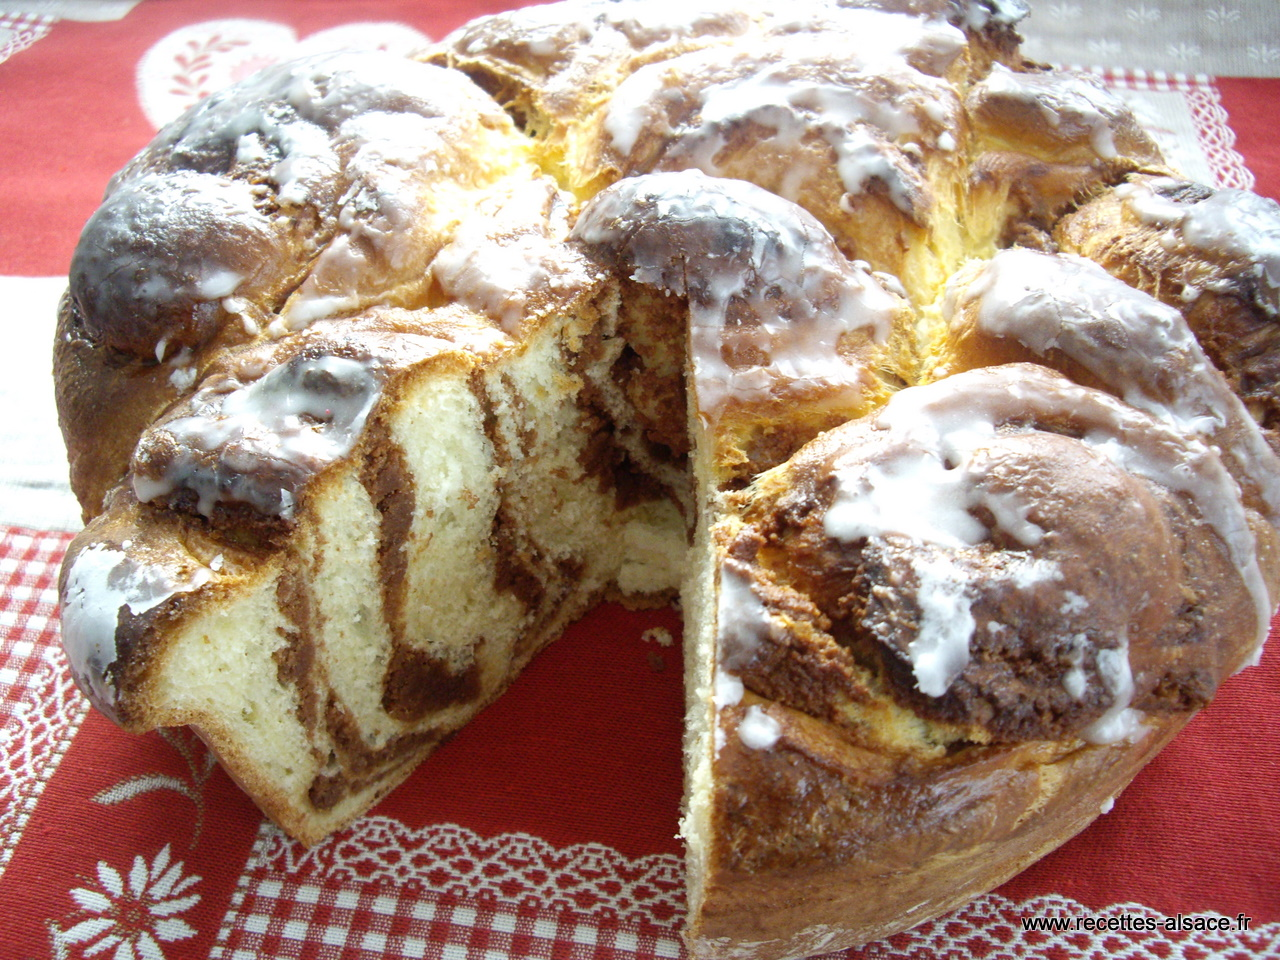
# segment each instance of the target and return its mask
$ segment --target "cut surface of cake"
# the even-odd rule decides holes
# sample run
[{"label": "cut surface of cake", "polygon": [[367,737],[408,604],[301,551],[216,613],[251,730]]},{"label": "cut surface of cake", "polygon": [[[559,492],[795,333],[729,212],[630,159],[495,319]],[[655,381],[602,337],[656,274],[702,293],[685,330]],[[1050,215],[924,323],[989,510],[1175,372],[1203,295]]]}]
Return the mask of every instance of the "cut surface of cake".
[{"label": "cut surface of cake", "polygon": [[76,248],[53,356],[60,417],[86,527],[69,549],[60,583],[63,640],[75,678],[96,706],[127,730],[190,725],[264,812],[296,839],[313,845],[369,810],[595,603],[681,604],[685,623],[687,943],[693,957],[793,958],[875,940],[947,911],[994,887],[1083,829],[1235,672],[1257,659],[1280,595],[1280,464],[1275,449],[1278,204],[1182,180],[1121,102],[1092,80],[1025,62],[1017,51],[1021,3],[986,0],[808,0],[779,14],[751,4],[573,0],[479,19],[414,58],[338,52],[278,65],[202,101],[165,129],[114,179]]}]

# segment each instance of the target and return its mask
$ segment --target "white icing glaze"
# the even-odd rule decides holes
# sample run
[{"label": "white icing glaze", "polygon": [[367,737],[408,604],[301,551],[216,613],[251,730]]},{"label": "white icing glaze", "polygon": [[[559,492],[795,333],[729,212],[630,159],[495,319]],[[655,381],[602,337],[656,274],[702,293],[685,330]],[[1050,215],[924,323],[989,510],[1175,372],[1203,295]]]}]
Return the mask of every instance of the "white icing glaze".
[{"label": "white icing glaze", "polygon": [[[1014,492],[996,493],[979,485],[985,467],[979,452],[996,438],[996,422],[978,413],[974,416],[949,418],[945,426],[924,426],[916,443],[901,444],[891,456],[874,462],[863,461],[856,452],[836,463],[837,493],[823,521],[829,536],[847,542],[864,537],[902,536],[912,540],[950,548],[974,545],[988,539],[992,531],[975,516],[975,508],[984,507],[994,517],[997,527],[1028,548],[1038,543],[1044,531],[1026,519],[1031,503]],[[910,393],[897,394],[879,418],[886,429],[913,429],[908,416],[897,416],[893,405],[910,405]]]},{"label": "white icing glaze", "polygon": [[184,394],[192,388],[198,378],[198,370],[192,365],[175,364],[168,377],[169,383],[180,393]]},{"label": "white icing glaze", "polygon": [[775,745],[781,734],[781,727],[777,720],[764,711],[759,705],[753,704],[747,708],[737,728],[738,735],[742,743],[750,749],[761,750],[771,749]]},{"label": "white icing glaze", "polygon": [[733,563],[725,563],[720,567],[716,617],[716,660],[713,701],[716,711],[715,729],[717,754],[724,744],[724,735],[720,727],[719,710],[739,704],[745,692],[743,681],[733,671],[751,664],[770,629],[767,609],[753,590],[749,579],[735,569]]},{"label": "white icing glaze", "polygon": [[[838,540],[897,537],[947,550],[963,550],[985,540],[990,533],[969,511],[977,505],[991,506],[975,488],[982,451],[1004,431],[1033,429],[1007,423],[1054,419],[1082,425],[1081,442],[1125,471],[1186,495],[1225,544],[1256,604],[1260,644],[1267,636],[1272,605],[1260,570],[1239,487],[1223,464],[1218,451],[1100,391],[1084,388],[1034,366],[975,371],[897,393],[876,418],[876,425],[894,439],[886,454],[873,462],[854,449],[833,462],[836,491],[823,523],[827,534]],[[908,649],[921,691],[939,697],[964,667],[974,624],[967,603],[965,570],[958,562],[939,567],[938,550],[923,550],[912,562],[919,583],[920,633]],[[1015,519],[1008,533],[1032,547],[1042,531],[1026,521],[1026,505],[1009,496],[992,514],[999,525]],[[1024,589],[1058,576],[1052,565],[1034,565],[1009,572],[1015,586]],[[1112,718],[1117,725],[1131,722],[1118,712]],[[1122,678],[1117,668],[1111,671],[1118,691]],[[1065,601],[1075,610],[1082,603],[1079,597]]]},{"label": "white icing glaze", "polygon": [[313,201],[313,191],[337,173],[339,161],[324,125],[328,118],[314,109],[304,113],[287,107],[290,91],[307,77],[314,84],[342,69],[363,69],[368,60],[322,57],[299,60],[263,71],[207,98],[161,133],[156,141],[180,165],[186,157],[204,166],[212,156],[226,156],[235,165],[260,169],[284,206],[294,208]]},{"label": "white icing glaze", "polygon": [[540,179],[521,182],[477,206],[478,216],[463,222],[449,243],[435,257],[429,270],[447,297],[493,319],[504,331],[514,334],[541,295],[581,288],[590,282],[591,272],[575,250],[564,244],[569,235],[569,200],[548,181]]},{"label": "white icing glaze", "polygon": [[215,267],[198,278],[195,287],[195,292],[200,299],[207,300],[219,300],[234,293],[244,279],[243,275],[227,269],[219,269]]},{"label": "white icing glaze", "polygon": [[896,394],[879,419],[888,428],[904,431],[920,443],[943,449],[965,433],[993,431],[995,421],[1009,416],[1050,417],[1091,422],[1092,427],[1080,440],[1124,470],[1187,496],[1227,548],[1256,604],[1260,645],[1268,635],[1272,605],[1256,554],[1256,541],[1250,529],[1239,485],[1223,463],[1221,451],[1111,396],[1057,379],[1053,389],[1025,389],[1015,382],[998,389],[992,383],[959,375],[934,384]]},{"label": "white icing glaze", "polygon": [[[1280,463],[1238,398],[1215,371],[1179,311],[1109,275],[1101,266],[1082,258],[1014,248],[997,253],[966,288],[950,290],[944,300],[944,316],[954,325],[964,323],[964,311],[975,306],[978,328],[993,335],[1012,337],[1042,356],[1056,348],[1086,368],[1130,404],[1211,445],[1222,443],[1222,454],[1256,485],[1272,511],[1280,514]],[[1229,443],[1223,443],[1222,430],[1235,428]]]},{"label": "white icing glaze", "polygon": [[[1084,258],[1013,248],[998,252],[960,296],[958,305],[952,295],[944,301],[944,316],[957,324],[961,319],[957,309],[977,303],[978,328],[995,336],[1012,336],[1042,356],[1056,347],[1103,379],[1123,378],[1123,400],[1198,436],[1208,436],[1226,424],[1212,368],[1179,311],[1111,276],[1102,267]],[[1176,371],[1183,371],[1175,391],[1169,381]]]},{"label": "white icing glaze", "polygon": [[994,426],[989,435],[980,431],[948,437],[946,445],[934,450],[905,449],[886,463],[856,463],[837,468],[838,493],[823,521],[827,535],[848,542],[863,537],[883,537],[891,534],[946,547],[973,545],[988,539],[991,531],[974,514],[975,507],[987,507],[996,518],[997,526],[1028,547],[1037,543],[1043,531],[1025,519],[1031,504],[1012,493],[998,495],[974,484],[982,469],[973,460],[973,455],[983,442],[994,438]]},{"label": "white icing glaze", "polygon": [[[1158,188],[1176,186],[1177,180],[1158,179],[1129,182],[1116,188],[1115,193],[1129,211],[1145,224],[1167,231],[1174,246],[1181,244],[1208,255],[1241,260],[1244,271],[1259,280],[1267,292],[1258,303],[1272,318],[1280,314],[1280,203],[1250,192],[1234,189],[1215,190],[1206,198],[1191,202],[1181,202],[1159,194]],[[1193,286],[1184,291],[1184,300],[1193,300],[1201,291]]]},{"label": "white icing glaze", "polygon": [[1062,679],[1063,687],[1074,700],[1083,700],[1088,688],[1088,678],[1084,668],[1084,661],[1086,653],[1092,642],[1087,635],[1078,632],[1068,639],[1069,646],[1068,659],[1069,666]]},{"label": "white icing glaze", "polygon": [[[690,348],[699,411],[712,420],[728,400],[764,399],[789,383],[810,383],[861,388],[869,375],[860,364],[842,358],[837,347],[844,334],[867,329],[876,342],[885,342],[897,302],[864,266],[845,260],[821,225],[798,206],[744,181],[712,179],[697,170],[629,178],[602,192],[583,210],[573,234],[590,248],[619,260],[632,279],[690,299]],[[748,341],[767,360],[761,365],[732,366],[723,358],[726,345]]]},{"label": "white icing glaze", "polygon": [[965,49],[967,41],[962,30],[942,17],[909,14],[863,7],[851,7],[838,5],[838,16],[816,21],[815,26],[826,32],[839,32],[845,52],[845,59],[875,63],[878,71],[882,65],[905,62],[933,76],[940,76],[948,71]]},{"label": "white icing glaze", "polygon": [[1064,599],[1061,612],[1064,616],[1068,616],[1084,612],[1089,607],[1089,603],[1087,599],[1081,595],[1069,590],[1064,592]]},{"label": "white icing glaze", "polygon": [[1013,562],[1001,571],[1001,575],[1010,581],[1015,588],[1022,591],[1030,590],[1038,586],[1054,584],[1062,581],[1063,573],[1059,563],[1053,560],[1024,554],[1018,554],[1013,557]]},{"label": "white icing glaze", "polygon": [[337,233],[320,253],[309,276],[281,313],[282,325],[271,329],[276,335],[299,330],[319,319],[358,308],[371,293],[370,285],[385,286],[390,275],[403,271],[409,258],[416,259],[424,272],[430,255],[412,235],[417,232],[433,233],[433,209],[427,196],[428,177],[448,151],[442,136],[443,120],[410,113],[373,113],[356,116],[342,125],[339,135],[352,154],[344,170],[352,181],[337,216]]},{"label": "white icing glaze", "polygon": [[320,54],[272,67],[202,101],[188,115],[162,133],[157,141],[163,151],[181,157],[222,153],[233,143],[233,162],[254,167],[268,162],[268,180],[274,184],[279,202],[288,209],[315,202],[337,178],[342,164],[339,153],[350,133],[341,128],[353,120],[358,127],[369,117],[385,116],[388,111],[443,117],[450,111],[449,93],[457,88],[457,80],[439,69],[399,56],[354,51]]},{"label": "white icing glaze", "polygon": [[1115,124],[1128,114],[1128,108],[1098,81],[1090,76],[1061,73],[1016,72],[997,62],[978,87],[978,94],[1021,101],[1035,107],[1048,127],[1066,138],[1086,136],[1095,154],[1105,160],[1115,159],[1119,155],[1115,139]]},{"label": "white icing glaze", "polygon": [[718,667],[715,674],[713,702],[718,709],[738,704],[741,700],[745,691],[744,685],[740,678]]},{"label": "white icing glaze", "polygon": [[739,34],[748,28],[748,16],[759,17],[765,14],[764,4],[754,0],[688,3],[681,0],[622,0],[601,5],[603,23],[625,36],[632,47],[637,49],[676,39],[696,36],[713,22],[718,25],[717,33]]},{"label": "white icing glaze", "polygon": [[907,650],[918,689],[930,697],[941,697],[968,664],[975,622],[971,612],[970,578],[966,570],[946,555],[941,553],[932,555],[912,555],[910,560],[916,579],[916,590],[920,611],[920,618],[916,635],[908,644]]},{"label": "white icing glaze", "polygon": [[143,503],[185,487],[198,495],[197,510],[208,516],[219,501],[247,502],[263,513],[292,517],[295,490],[301,479],[347,454],[363,428],[365,419],[380,395],[380,381],[368,363],[326,355],[315,359],[296,358],[245,384],[234,381],[206,386],[191,399],[191,413],[161,424],[144,436],[138,447],[173,444],[177,449],[157,477],[135,458],[133,490]]},{"label": "white icing glaze", "polygon": [[963,21],[970,29],[981,30],[993,23],[1006,27],[1014,26],[1029,14],[1029,5],[1023,0],[961,0],[960,5]]},{"label": "white icing glaze", "polygon": [[161,361],[184,320],[194,328],[180,332],[189,342],[205,341],[217,328],[210,318],[188,319],[246,284],[246,250],[227,245],[227,224],[234,224],[233,238],[270,258],[272,221],[255,209],[255,193],[249,184],[197,172],[179,171],[170,173],[148,174],[115,185],[87,223],[76,249],[71,268],[71,291],[88,319],[128,326],[142,324],[157,337],[150,351]]},{"label": "white icing glaze", "polygon": [[[724,172],[717,161],[733,130],[750,121],[774,132],[769,137],[780,150],[793,150],[815,133],[830,145],[847,199],[862,194],[873,180],[883,183],[898,208],[911,213],[913,190],[917,190],[914,170],[897,157],[898,150],[915,148],[929,125],[945,128],[929,135],[943,150],[955,150],[955,138],[946,128],[956,125],[954,95],[948,85],[911,67],[904,58],[925,36],[935,41],[945,31],[958,49],[963,40],[952,26],[874,10],[850,10],[838,33],[801,33],[773,39],[754,54],[748,47],[723,76],[726,61],[721,50],[697,51],[672,60],[645,65],[623,81],[610,101],[603,125],[614,149],[629,157],[642,135],[655,131],[672,139],[663,152],[668,164],[721,176]],[[663,127],[668,106],[678,105],[690,78],[706,74],[717,78],[704,84],[692,81],[700,102],[695,114],[675,128]],[[781,195],[793,200],[807,176],[820,170],[791,170]],[[835,65],[842,71],[834,81],[825,65]]]},{"label": "white icing glaze", "polygon": [[1127,639],[1123,639],[1119,647],[1098,650],[1096,656],[1097,668],[1104,687],[1111,697],[1111,704],[1106,711],[1083,732],[1083,737],[1088,743],[1105,744],[1138,739],[1146,734],[1141,712],[1130,706],[1135,688],[1130,664]]},{"label": "white icing glaze", "polygon": [[909,210],[908,187],[886,151],[885,145],[865,127],[874,126],[892,141],[907,136],[918,136],[921,130],[910,110],[871,97],[852,87],[797,82],[778,71],[755,72],[733,82],[714,86],[704,92],[700,130],[681,132],[681,156],[692,152],[695,165],[713,175],[719,172],[714,159],[726,143],[722,131],[749,119],[776,130],[773,138],[782,146],[797,146],[806,134],[816,129],[835,151],[837,170],[845,190],[852,195],[862,194],[873,179],[886,184],[893,202],[902,209]]},{"label": "white icing glaze", "polygon": [[[417,113],[426,116],[448,116],[456,110],[456,98],[471,86],[446,70],[406,57],[379,51],[339,51],[302,59],[288,66],[287,76],[275,82],[269,96],[250,99],[279,100],[278,90],[301,117],[331,129],[354,117],[389,111]],[[488,102],[476,96],[477,107]]]},{"label": "white icing glaze", "polygon": [[189,574],[176,578],[172,569],[140,560],[128,553],[129,544],[118,549],[104,543],[94,543],[77,552],[67,569],[61,599],[61,636],[73,676],[95,705],[109,716],[114,716],[117,697],[115,683],[107,673],[118,657],[116,635],[121,615],[138,616],[148,612],[178,593],[195,590],[212,578],[211,571],[198,566]]},{"label": "white icing glaze", "polygon": [[739,669],[749,664],[754,658],[769,629],[767,609],[753,590],[749,579],[738,571],[730,564],[726,563],[720,567],[717,615],[717,634],[720,666],[726,670]]},{"label": "white icing glaze", "polygon": [[[960,675],[970,661],[970,647],[976,625],[972,612],[972,575],[963,564],[955,561],[943,553],[933,554],[913,554],[907,558],[915,576],[915,587],[920,613],[916,636],[908,643],[907,652],[919,690],[929,696],[941,697]],[[1008,566],[987,575],[992,579],[1006,579],[1014,590],[1024,592],[1061,579],[1061,569],[1055,561],[1023,555],[1015,555]],[[1010,628],[1006,625],[989,620],[987,629],[994,634]]]},{"label": "white icing glaze", "polygon": [[[199,188],[220,204],[239,197],[241,207],[220,213],[223,222],[269,220],[278,234],[294,229],[281,221],[313,222],[292,250],[281,236],[273,242],[292,256],[291,270],[311,262],[311,272],[274,321],[244,323],[253,336],[261,325],[273,337],[301,329],[317,319],[350,310],[396,285],[388,277],[400,271],[421,279],[432,251],[419,237],[451,222],[430,189],[430,177],[456,158],[461,172],[441,179],[466,181],[466,169],[483,170],[485,164],[459,162],[468,130],[499,129],[507,120],[501,109],[460,73],[390,54],[343,52],[313,56],[272,67],[205,99],[159,135],[151,147],[116,179],[115,192],[125,197],[108,203],[126,204],[136,184],[187,176],[187,193]],[[206,301],[223,301],[228,312],[246,316],[224,301],[242,291],[245,278],[215,262],[187,266],[189,296]],[[141,295],[164,300],[167,291],[142,289]],[[205,182],[199,183],[183,167],[199,171]],[[160,281],[175,272],[156,269]],[[202,250],[202,244],[186,243],[186,250]],[[156,259],[164,262],[169,252],[160,249]]]},{"label": "white icing glaze", "polygon": [[1256,551],[1256,542],[1241,501],[1239,487],[1221,463],[1216,449],[1205,447],[1190,452],[1185,461],[1149,458],[1127,447],[1115,436],[1084,438],[1089,445],[1135,475],[1147,477],[1173,490],[1187,495],[1196,505],[1203,518],[1223,541],[1254,602],[1257,621],[1257,650],[1259,654],[1268,635],[1274,606],[1262,574]]},{"label": "white icing glaze", "polygon": [[496,320],[506,332],[514,333],[520,322],[527,314],[529,295],[532,291],[548,286],[554,277],[546,238],[525,233],[500,244],[484,234],[483,225],[468,223],[432,263],[432,272],[440,280],[445,291],[457,301]]},{"label": "white icing glaze", "polygon": [[[910,413],[899,416],[893,405],[910,406],[910,391],[897,395],[880,417],[880,424],[890,430],[911,431],[911,438],[875,460],[864,459],[856,449],[833,464],[837,491],[823,519],[825,533],[846,543],[863,538],[899,538],[952,550],[976,546],[998,529],[1026,548],[1036,546],[1045,532],[1026,518],[1033,504],[1015,491],[997,492],[980,483],[985,473],[984,449],[997,439],[998,420],[980,410],[917,430]],[[929,696],[941,697],[967,665],[975,622],[971,613],[970,572],[943,553],[931,551],[910,555],[920,612],[917,636],[907,646],[918,688]],[[1016,589],[1025,591],[1060,578],[1061,572],[1053,561],[1023,556],[1002,571]],[[992,529],[979,519],[980,508],[995,521]]]},{"label": "white icing glaze", "polygon": [[670,80],[670,63],[654,63],[640,68],[618,85],[611,96],[604,120],[604,129],[614,149],[624,156],[630,155],[640,135],[651,125],[651,105],[661,102]]},{"label": "white icing glaze", "polygon": [[[1221,456],[1254,484],[1272,512],[1280,514],[1280,471],[1274,454],[1243,405],[1215,371],[1177,309],[1168,306],[1110,276],[1098,265],[1081,258],[1011,248],[996,255],[964,293],[949,292],[943,310],[955,324],[962,320],[959,309],[977,301],[978,325],[988,333],[1014,337],[1041,355],[1055,347],[1105,381],[1113,383],[1125,401],[1213,448],[1213,461],[1221,467]],[[1264,583],[1237,484],[1229,476],[1209,479],[1219,468],[1209,466],[1208,450],[1195,461],[1201,466],[1164,464],[1155,472],[1118,438],[1097,439],[1096,446],[1124,468],[1192,496],[1205,518],[1225,542],[1254,598],[1259,626],[1258,653],[1268,633],[1273,604]],[[1218,440],[1227,427],[1235,428],[1228,442]]]},{"label": "white icing glaze", "polygon": [[482,29],[493,20],[501,21],[504,36],[510,36],[536,56],[550,57],[563,54],[565,44],[572,42],[608,47],[639,48],[693,35],[711,29],[720,35],[741,33],[748,27],[748,16],[765,16],[763,4],[753,0],[702,0],[696,3],[683,3],[678,0],[596,0],[589,2],[569,2],[537,4],[491,17],[477,19],[462,29],[466,31],[481,27],[467,40],[446,38],[445,44],[462,43],[463,52],[473,55],[487,53],[491,39]]}]

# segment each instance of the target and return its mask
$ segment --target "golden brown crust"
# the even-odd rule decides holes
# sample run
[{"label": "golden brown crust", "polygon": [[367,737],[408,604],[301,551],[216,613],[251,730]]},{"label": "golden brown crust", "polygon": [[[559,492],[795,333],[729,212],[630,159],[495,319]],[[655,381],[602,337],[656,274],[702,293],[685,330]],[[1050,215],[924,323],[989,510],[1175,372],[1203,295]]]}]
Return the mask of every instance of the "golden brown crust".
[{"label": "golden brown crust", "polygon": [[909,247],[926,241],[929,226],[941,220],[927,170],[951,159],[935,145],[942,133],[957,128],[958,103],[952,85],[913,67],[910,63],[859,62],[837,32],[823,37],[830,47],[815,49],[813,34],[763,38],[741,45],[729,59],[715,46],[649,65],[626,79],[600,121],[597,155],[582,162],[622,177],[663,170],[699,169],[720,177],[746,180],[791,199],[818,217],[847,255],[899,276]]},{"label": "golden brown crust", "polygon": [[969,175],[969,188],[981,204],[995,204],[1001,211],[994,224],[991,240],[1004,247],[1015,244],[1052,249],[1054,226],[1066,212],[1136,170],[1164,168],[1161,152],[1123,102],[1092,77],[1067,75],[1026,63],[1014,69],[995,63],[988,74],[968,91],[965,107],[972,129],[974,152]]},{"label": "golden brown crust", "polygon": [[541,5],[479,18],[447,36],[426,60],[464,72],[514,116],[523,130],[554,143],[564,143],[581,117],[598,108],[621,79],[639,64],[661,60],[707,43],[746,33],[753,19],[749,12],[710,5],[704,10],[690,8],[682,19],[667,23],[636,6],[584,3]]},{"label": "golden brown crust", "polygon": [[722,469],[718,482],[731,485],[782,461],[820,431],[868,410],[887,394],[878,370],[890,366],[909,314],[904,299],[862,264],[850,262],[837,248],[830,234],[806,211],[746,181],[709,177],[692,170],[625,179],[601,192],[584,207],[573,232],[590,256],[611,272],[670,296],[680,296],[688,305],[688,350],[697,414],[715,428],[710,456]]},{"label": "golden brown crust", "polygon": [[169,370],[158,364],[141,364],[128,357],[120,357],[94,345],[78,331],[79,323],[69,299],[64,296],[60,303],[57,329],[53,352],[53,371],[59,420],[69,460],[71,489],[80,503],[85,521],[101,512],[107,494],[124,477],[132,450],[141,432],[178,393],[169,380]]},{"label": "golden brown crust", "polygon": [[[771,960],[829,952],[876,940],[960,906],[981,891],[990,890],[1083,829],[1184,724],[1184,718],[1167,719],[1140,741],[1073,749],[1037,743],[991,748],[971,748],[971,754],[929,763],[895,761],[849,745],[804,715],[776,705],[767,707],[782,731],[772,753],[751,750],[730,739],[717,762],[721,789],[716,806],[712,879],[688,936],[693,957]],[[727,729],[736,732],[736,716]]]},{"label": "golden brown crust", "polygon": [[1087,75],[1073,75],[1024,63],[1014,70],[998,63],[968,92],[966,108],[983,147],[1001,145],[1055,164],[1090,164],[1127,157],[1140,162],[1161,163],[1161,152],[1121,99],[1110,93],[1097,79]]},{"label": "golden brown crust", "polygon": [[[886,695],[938,728],[932,742],[1070,741],[1112,716],[1117,699],[1107,664],[1121,648],[1132,676],[1124,704],[1144,713],[1186,713],[1207,704],[1218,684],[1254,653],[1262,627],[1250,590],[1270,591],[1236,570],[1233,521],[1211,519],[1212,498],[1235,483],[1219,463],[1205,464],[1205,487],[1182,489],[1180,470],[1198,460],[1197,444],[1104,398],[1030,366],[989,367],[925,388],[961,429],[992,430],[972,446],[946,438],[934,449],[896,415],[911,391],[898,395],[884,413],[828,432],[741,495],[740,527],[723,545],[726,568],[745,580],[769,621],[802,622],[805,639],[763,631],[737,673],[748,687],[783,703],[808,692],[807,667],[842,662],[849,686],[830,688],[824,710],[796,703],[840,726],[850,723],[840,706]],[[1135,459],[1117,462],[1106,455],[1105,436],[1124,437]],[[993,402],[989,394],[1004,388],[1035,398],[1026,402]],[[919,646],[935,641],[941,662],[927,661]],[[941,610],[952,610],[967,626],[938,623]],[[814,635],[826,641],[821,661],[813,659]],[[947,486],[946,499],[916,484]],[[785,669],[778,665],[774,643],[784,645]],[[948,650],[963,629],[963,649]]]},{"label": "golden brown crust", "polygon": [[[433,274],[425,268],[449,240],[461,214],[450,207],[448,192],[461,188],[475,195],[529,158],[513,147],[509,118],[459,73],[395,59],[335,53],[279,66],[201,103],[169,126],[112,181],[103,204],[86,225],[73,257],[55,348],[61,425],[73,465],[73,485],[89,518],[97,513],[106,492],[125,476],[126,455],[149,422],[205,378],[207,365],[228,350],[303,328],[316,319],[370,305],[431,306]],[[102,430],[101,411],[111,411],[112,429]]]},{"label": "golden brown crust", "polygon": [[1215,452],[1135,408],[1034,365],[984,367],[900,392],[879,413],[828,431],[731,499],[713,534],[720,594],[711,777],[703,828],[707,844],[690,935],[692,953],[702,956],[787,957],[857,945],[945,911],[1004,880],[1084,827],[1229,676],[1256,655],[1276,589],[1274,512],[1263,503],[1218,516],[1236,483]]},{"label": "golden brown crust", "polygon": [[1242,191],[1213,189],[1174,177],[1134,176],[1115,190],[1106,191],[1058,223],[1053,235],[1060,248],[1095,260],[1112,274],[1179,310],[1207,353],[1264,428],[1273,447],[1280,449],[1280,373],[1275,362],[1279,333],[1280,293],[1274,267],[1265,267],[1280,239],[1280,205]]}]

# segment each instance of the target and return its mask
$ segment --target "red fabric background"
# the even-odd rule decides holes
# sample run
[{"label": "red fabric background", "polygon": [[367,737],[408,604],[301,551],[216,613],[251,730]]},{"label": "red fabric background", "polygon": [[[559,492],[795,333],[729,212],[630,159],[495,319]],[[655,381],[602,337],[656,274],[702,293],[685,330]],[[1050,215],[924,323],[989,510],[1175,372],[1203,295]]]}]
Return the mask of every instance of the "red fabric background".
[{"label": "red fabric background", "polygon": [[1215,82],[1236,135],[1235,148],[1244,158],[1247,165],[1256,178],[1255,192],[1280,200],[1280,117],[1276,108],[1280,103],[1280,78],[1241,79],[1237,78],[1217,78]]}]

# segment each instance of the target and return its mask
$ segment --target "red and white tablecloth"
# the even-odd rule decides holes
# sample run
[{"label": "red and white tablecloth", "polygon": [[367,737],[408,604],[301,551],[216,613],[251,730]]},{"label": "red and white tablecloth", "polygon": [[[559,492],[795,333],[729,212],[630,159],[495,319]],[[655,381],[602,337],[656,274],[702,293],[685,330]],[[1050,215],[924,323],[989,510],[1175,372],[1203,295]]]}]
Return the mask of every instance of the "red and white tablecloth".
[{"label": "red and white tablecloth", "polygon": [[[96,205],[107,179],[170,117],[196,98],[264,64],[310,49],[355,45],[407,50],[501,4],[500,0],[31,0],[0,3],[0,556],[0,958],[127,958],[678,957],[684,873],[677,832],[682,701],[678,614],[599,608],[538,659],[505,697],[446,745],[394,795],[349,830],[307,851],[267,824],[188,731],[127,736],[91,710],[70,681],[58,642],[55,577],[78,516],[66,487],[48,377],[53,310],[79,229]],[[1274,638],[1261,666],[1241,674],[1086,832],[1000,889],[946,918],[853,953],[866,958],[1280,958],[1280,638]],[[1280,78],[1218,78],[1200,72],[1180,39],[1185,75],[1132,68],[1105,73],[1184,168],[1201,179],[1280,197]],[[1251,63],[1280,62],[1280,14],[1275,0],[1158,0],[1166,25],[1182,8],[1237,28],[1245,6],[1256,38]],[[1110,0],[1146,36],[1155,5]],[[1054,17],[1088,21],[1088,1],[1048,4]]]}]

